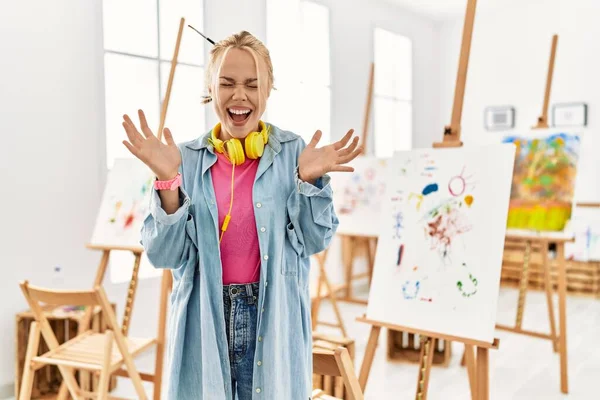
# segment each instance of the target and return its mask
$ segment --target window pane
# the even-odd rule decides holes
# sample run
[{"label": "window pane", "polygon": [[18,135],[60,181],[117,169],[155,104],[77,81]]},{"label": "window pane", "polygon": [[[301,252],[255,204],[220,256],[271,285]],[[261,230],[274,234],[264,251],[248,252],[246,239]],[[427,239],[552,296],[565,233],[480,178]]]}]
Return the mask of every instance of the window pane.
[{"label": "window pane", "polygon": [[301,70],[301,64],[297,62],[300,57],[290,57],[290,52],[294,47],[299,48],[300,36],[300,23],[299,0],[267,0],[267,16],[266,20],[267,36],[267,43],[270,53],[274,70],[275,86],[279,88],[286,84],[299,79],[299,75]]},{"label": "window pane", "polygon": [[[204,69],[199,67],[195,67],[183,65],[177,65],[172,86],[165,124],[172,132],[175,142],[178,143],[195,139],[205,133],[205,105],[201,104],[202,96],[205,92],[203,89],[204,79]],[[171,62],[161,62],[161,98],[165,98],[171,66]]]},{"label": "window pane", "polygon": [[105,96],[107,163],[109,170],[112,166],[114,158],[121,157],[133,157],[127,148],[123,145],[122,141],[127,139],[122,123],[122,115],[127,113],[139,129],[138,109],[143,109],[151,129],[155,132],[158,128],[159,116],[158,77],[158,69],[157,62],[135,57],[105,53]]},{"label": "window pane", "polygon": [[267,104],[266,117],[267,121],[275,125],[284,130],[288,130],[298,134],[300,127],[298,123],[300,111],[295,106],[300,103],[299,96],[301,99],[300,90],[300,84],[287,82],[277,86],[277,90],[272,90]]},{"label": "window pane", "polygon": [[173,57],[181,17],[185,18],[184,29],[178,56],[178,62],[199,65],[203,65],[204,49],[205,39],[187,26],[189,24],[201,32],[206,34],[203,30],[203,0],[160,0],[160,59],[170,61]]},{"label": "window pane", "polygon": [[324,86],[308,84],[301,85],[302,101],[303,107],[301,113],[296,112],[299,123],[300,130],[296,133],[302,136],[308,144],[317,129],[322,131],[322,137],[319,143],[319,147],[330,143],[331,131],[330,124],[331,92],[329,88]]},{"label": "window pane", "polygon": [[393,97],[400,100],[412,100],[412,41],[408,38],[383,29],[375,28],[374,35],[375,85],[375,94]]},{"label": "window pane", "polygon": [[329,26],[329,9],[325,6],[307,1],[302,1],[300,9],[301,34],[300,39],[302,55],[300,59],[303,65],[301,81],[326,86],[330,86],[330,45],[329,41],[330,37]]},{"label": "window pane", "polygon": [[114,0],[103,0],[103,19],[104,49],[151,57],[158,57],[157,9],[157,5],[156,0],[130,0],[126,1]]},{"label": "window pane", "polygon": [[375,108],[374,117],[375,127],[374,131],[375,143],[375,153],[377,157],[387,158],[392,156],[394,151],[407,150],[411,149],[412,145],[412,107],[410,103],[406,102],[399,102],[386,98],[375,98]]}]

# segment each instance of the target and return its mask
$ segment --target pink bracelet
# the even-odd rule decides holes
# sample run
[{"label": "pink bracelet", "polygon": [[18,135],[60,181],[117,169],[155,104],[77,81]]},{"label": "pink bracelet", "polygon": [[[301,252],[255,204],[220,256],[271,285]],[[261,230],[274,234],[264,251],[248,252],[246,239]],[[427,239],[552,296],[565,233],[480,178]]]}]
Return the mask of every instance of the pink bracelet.
[{"label": "pink bracelet", "polygon": [[182,180],[181,173],[178,173],[176,177],[170,180],[164,181],[156,180],[154,183],[154,188],[157,190],[172,190],[170,191],[176,190],[180,185],[181,187]]}]

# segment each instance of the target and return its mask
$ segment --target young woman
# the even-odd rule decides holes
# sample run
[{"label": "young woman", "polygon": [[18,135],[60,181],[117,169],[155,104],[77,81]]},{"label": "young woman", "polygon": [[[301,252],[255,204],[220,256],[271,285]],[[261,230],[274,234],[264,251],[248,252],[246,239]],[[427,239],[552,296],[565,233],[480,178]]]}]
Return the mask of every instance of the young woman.
[{"label": "young woman", "polygon": [[273,82],[273,71],[268,49],[249,32],[241,32],[217,43],[211,51],[207,71],[208,101],[212,101],[220,122],[212,130],[196,140],[176,145],[168,128],[164,130],[165,144],[161,143],[149,128],[143,112],[139,111],[141,134],[126,114],[123,124],[129,140],[123,142],[132,153],[152,169],[157,177],[149,214],[142,229],[142,243],[152,264],[160,268],[171,268],[174,277],[168,338],[167,395],[168,400],[224,400],[237,399],[308,400],[312,390],[312,352],[309,286],[309,257],[327,247],[338,225],[332,202],[329,172],[354,170],[346,164],[359,155],[358,140],[351,129],[339,142],[317,148],[322,132],[317,131],[308,145],[297,135],[261,121]]}]

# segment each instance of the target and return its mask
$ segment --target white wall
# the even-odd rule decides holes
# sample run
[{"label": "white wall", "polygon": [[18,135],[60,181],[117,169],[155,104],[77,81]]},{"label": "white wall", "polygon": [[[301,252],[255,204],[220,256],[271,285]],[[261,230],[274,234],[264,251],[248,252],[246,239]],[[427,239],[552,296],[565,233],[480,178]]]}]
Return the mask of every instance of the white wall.
[{"label": "white wall", "polygon": [[[494,105],[513,105],[516,109],[516,130],[523,131],[536,124],[542,108],[552,35],[559,34],[558,49],[550,103],[582,101],[588,103],[591,113],[600,106],[600,79],[596,73],[600,68],[600,57],[594,49],[598,47],[594,39],[600,34],[600,25],[596,22],[600,14],[600,2],[593,0],[532,0],[525,2],[517,0],[504,0],[495,4],[479,2],[472,45],[462,122],[464,140],[486,140],[500,135],[484,131],[483,117],[484,107]],[[449,124],[461,41],[463,18],[443,23],[440,29],[441,60],[440,65],[441,85],[440,108],[441,124]],[[592,116],[589,120],[590,131],[599,126]]]},{"label": "white wall", "polygon": [[[92,232],[106,177],[102,11],[102,1],[55,0],[50,2],[28,0],[10,3],[0,14],[0,53],[4,56],[0,65],[0,120],[3,124],[4,145],[0,147],[0,171],[5,184],[0,187],[0,208],[3,213],[3,228],[0,236],[3,278],[0,282],[0,290],[4,299],[0,315],[0,397],[11,394],[14,375],[14,315],[27,307],[18,286],[20,280],[29,279],[32,284],[81,288],[92,284],[101,253],[84,249]],[[432,107],[438,95],[438,38],[435,24],[421,17],[374,1],[358,0],[350,8],[345,0],[322,0],[330,8],[331,26],[333,108],[332,113],[332,139],[338,138],[350,127],[361,129],[366,95],[369,64],[373,57],[372,30],[376,25],[412,37],[415,51],[414,144],[427,147],[431,142],[422,133],[437,130],[437,107]],[[205,33],[215,40],[244,28],[265,40],[265,1],[205,0]],[[159,287],[159,279],[140,280],[130,332],[134,335],[151,335],[155,334]],[[122,312],[127,284],[113,285],[107,277],[105,286],[110,298],[117,303],[119,319]],[[216,122],[211,107],[206,109],[208,127]],[[339,276],[339,261],[332,257],[330,261]],[[54,266],[60,266],[60,272],[54,272]],[[330,254],[340,254],[335,248]],[[233,9],[242,16],[234,16]],[[206,52],[211,44],[205,43]]]},{"label": "white wall", "polygon": [[[2,276],[0,290],[3,298],[0,319],[0,392],[14,380],[15,314],[27,307],[18,286],[19,280],[28,279],[34,284],[58,286],[92,284],[98,255],[84,249],[84,245],[90,236],[101,193],[104,161],[104,111],[103,64],[101,24],[102,7],[99,1],[56,0],[51,2],[35,1],[14,2],[3,6],[0,15],[0,51],[2,58],[0,65],[0,118],[2,122],[3,143],[0,147],[0,170],[4,184],[0,188],[0,208],[2,212],[1,248]],[[61,273],[55,273],[53,266],[61,266]]]}]

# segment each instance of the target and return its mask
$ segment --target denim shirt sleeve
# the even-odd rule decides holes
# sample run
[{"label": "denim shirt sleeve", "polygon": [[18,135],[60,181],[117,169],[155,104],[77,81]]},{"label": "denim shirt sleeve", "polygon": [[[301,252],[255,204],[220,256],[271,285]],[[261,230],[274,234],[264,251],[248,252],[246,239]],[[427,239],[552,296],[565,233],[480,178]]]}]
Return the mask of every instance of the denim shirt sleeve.
[{"label": "denim shirt sleeve", "polygon": [[180,206],[175,213],[168,215],[162,207],[160,197],[156,189],[152,189],[150,205],[150,212],[144,221],[141,231],[142,244],[152,265],[158,268],[167,268],[174,269],[183,265],[189,253],[189,249],[194,244],[191,238],[185,231],[191,229],[195,230],[193,218],[189,211],[190,203],[190,199],[183,187],[179,187],[179,192]]},{"label": "denim shirt sleeve", "polygon": [[333,193],[330,183],[330,176],[326,174],[318,179],[314,185],[301,180],[298,175],[298,167],[295,169],[295,188],[287,199],[287,208],[290,221],[287,228],[288,238],[295,249],[302,257],[307,257],[320,252],[328,247],[339,223],[333,207]]}]

